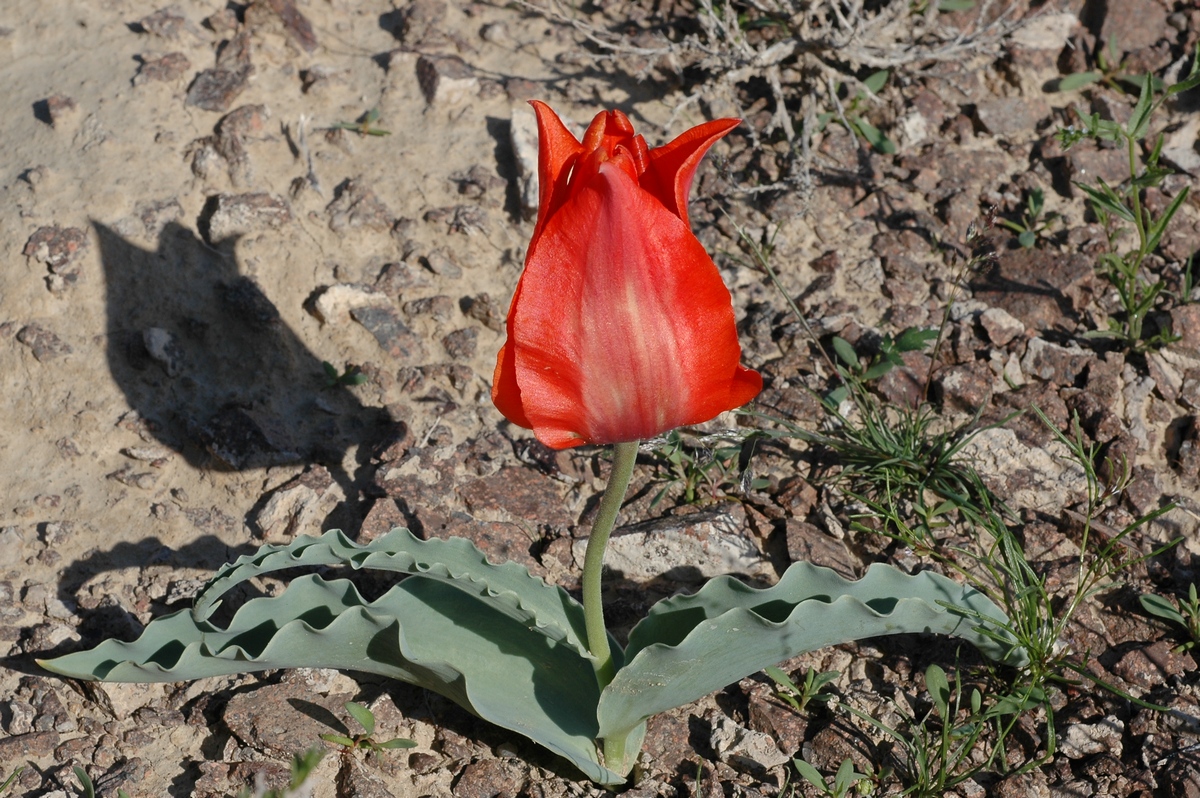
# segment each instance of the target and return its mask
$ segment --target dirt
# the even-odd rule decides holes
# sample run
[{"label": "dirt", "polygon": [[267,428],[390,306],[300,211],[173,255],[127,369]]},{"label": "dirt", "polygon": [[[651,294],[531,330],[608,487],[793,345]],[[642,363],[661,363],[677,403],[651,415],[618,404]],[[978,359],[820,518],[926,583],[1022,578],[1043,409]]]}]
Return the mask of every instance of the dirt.
[{"label": "dirt", "polygon": [[[1084,144],[1065,153],[1052,136],[1073,105],[1127,118],[1133,99],[1110,87],[1052,92],[1061,76],[1089,68],[1109,33],[1121,33],[1128,69],[1177,74],[1200,33],[1200,12],[1184,2],[997,4],[935,17],[938,24],[978,32],[1004,6],[1013,25],[962,56],[901,65],[867,115],[898,147],[885,156],[831,122],[803,154],[769,86],[774,74],[790,102],[821,77],[787,60],[739,74],[660,44],[699,35],[690,4],[610,3],[544,12],[522,4],[260,0],[247,5],[189,0],[159,10],[128,0],[95,3],[25,3],[0,11],[0,70],[7,100],[0,124],[0,234],[8,264],[0,273],[0,654],[0,779],[23,765],[13,795],[67,795],[77,790],[71,766],[85,766],[104,794],[227,796],[258,777],[279,784],[291,755],[346,724],[345,700],[369,703],[383,733],[414,738],[412,751],[326,756],[313,778],[317,796],[601,795],[562,762],[434,697],[368,677],[307,670],[167,685],[83,685],[48,676],[32,660],[136,633],[149,619],[185,606],[217,566],[262,544],[335,527],[366,540],[400,524],[424,535],[462,535],[571,589],[608,460],[594,448],[554,454],[501,418],[489,401],[492,367],[532,226],[529,98],[545,99],[579,130],[600,108],[621,107],[653,146],[713,116],[738,114],[747,122],[714,148],[693,188],[692,222],[732,289],[747,365],[763,370],[767,386],[754,408],[813,429],[822,411],[805,387],[830,387],[785,300],[751,258],[746,240],[768,247],[781,283],[825,342],[834,334],[868,349],[884,334],[952,319],[928,395],[949,423],[977,414],[988,423],[1035,404],[1063,429],[1077,413],[1088,442],[1133,466],[1133,481],[1104,520],[1113,527],[1177,501],[1128,540],[1141,553],[1183,538],[1086,606],[1068,641],[1099,677],[1178,714],[1156,713],[1094,688],[1064,689],[1055,710],[1061,748],[1052,760],[1021,775],[986,772],[956,795],[1200,795],[1197,667],[1180,634],[1139,611],[1139,592],[1178,596],[1195,579],[1200,546],[1200,317],[1194,303],[1164,300],[1150,322],[1181,337],[1161,351],[1133,356],[1084,336],[1117,310],[1112,290],[1094,270],[1106,240],[1071,180],[1122,180],[1120,152]],[[610,620],[625,629],[657,598],[729,569],[766,582],[799,557],[855,575],[880,558],[916,568],[916,555],[847,528],[850,502],[829,482],[837,468],[793,440],[766,449],[753,466],[765,485],[746,496],[726,484],[688,504],[660,458],[647,451],[614,543]],[[776,795],[798,780],[789,759],[802,755],[829,773],[848,755],[862,767],[889,762],[887,742],[819,708],[800,714],[779,702],[762,674],[652,721],[635,795]],[[978,437],[970,453],[991,487],[1020,511],[1026,545],[1048,573],[1070,577],[1082,480],[1042,424],[1026,414]],[[839,671],[838,694],[881,717],[920,694],[918,675],[931,662],[954,665],[950,645],[898,637],[818,652],[785,665]],[[1147,198],[1159,210],[1197,174],[1195,103],[1185,96],[1154,121],[1178,170]],[[1200,206],[1193,190],[1149,265],[1179,295],[1184,262],[1200,247]],[[1017,219],[1033,187],[1062,218],[1029,250],[988,219]],[[916,354],[876,387],[891,402],[920,400],[930,359]],[[962,273],[972,224],[996,254],[975,274]],[[1045,752],[1044,717],[1025,730],[1025,762]],[[712,432],[750,423],[728,414],[705,428]]]}]

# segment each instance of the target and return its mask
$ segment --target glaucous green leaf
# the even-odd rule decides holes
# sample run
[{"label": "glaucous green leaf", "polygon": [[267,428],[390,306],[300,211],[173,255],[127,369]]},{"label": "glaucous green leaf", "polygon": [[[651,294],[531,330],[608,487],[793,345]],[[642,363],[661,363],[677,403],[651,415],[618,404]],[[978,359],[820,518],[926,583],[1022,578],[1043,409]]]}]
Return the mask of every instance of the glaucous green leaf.
[{"label": "glaucous green leaf", "polygon": [[981,593],[930,571],[909,576],[892,567],[876,563],[861,580],[848,581],[829,569],[798,562],[787,570],[777,586],[755,589],[731,577],[714,578],[695,594],[670,598],[656,604],[630,634],[625,664],[601,695],[599,708],[600,736],[605,737],[638,724],[654,714],[690,702],[771,665],[805,652],[854,640],[897,633],[931,632],[953,635],[972,643],[989,657],[1018,667],[1028,662],[1025,651],[994,638],[1004,634],[997,628],[984,635],[972,620],[948,609],[947,605],[1003,625],[1007,619],[1001,610]]},{"label": "glaucous green leaf", "polygon": [[269,572],[298,567],[348,566],[354,569],[373,569],[420,575],[430,579],[453,583],[459,590],[466,590],[514,618],[530,622],[551,639],[564,641],[583,656],[589,656],[582,606],[560,588],[531,575],[525,567],[513,562],[493,564],[471,542],[461,538],[420,540],[406,529],[397,528],[364,545],[352,542],[339,530],[329,530],[319,537],[299,536],[288,544],[264,546],[257,551],[221,567],[196,599],[193,612],[198,622],[208,619],[220,604],[220,596],[239,583]]},{"label": "glaucous green leaf", "polygon": [[591,662],[564,641],[552,639],[480,596],[426,575],[411,576],[374,601],[366,602],[349,580],[326,581],[311,575],[295,579],[279,597],[253,599],[238,609],[226,630],[183,611],[152,621],[136,642],[106,641],[93,649],[38,663],[49,670],[72,678],[129,682],[167,682],[288,667],[318,667],[368,672],[404,681],[438,692],[484,719],[529,738],[569,760],[591,779],[603,784],[620,784],[626,778],[601,766],[594,741],[598,731],[595,709],[600,693]]}]

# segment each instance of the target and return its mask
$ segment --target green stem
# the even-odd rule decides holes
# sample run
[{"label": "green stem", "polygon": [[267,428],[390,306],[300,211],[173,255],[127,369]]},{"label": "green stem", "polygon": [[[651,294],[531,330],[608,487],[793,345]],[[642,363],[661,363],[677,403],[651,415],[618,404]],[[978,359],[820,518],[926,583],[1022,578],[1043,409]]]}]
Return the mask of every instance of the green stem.
[{"label": "green stem", "polygon": [[612,470],[587,545],[582,580],[582,589],[588,647],[596,660],[594,666],[601,689],[607,686],[615,675],[616,668],[612,657],[604,620],[601,589],[601,576],[606,546],[631,478],[638,449],[638,441],[615,443]]}]

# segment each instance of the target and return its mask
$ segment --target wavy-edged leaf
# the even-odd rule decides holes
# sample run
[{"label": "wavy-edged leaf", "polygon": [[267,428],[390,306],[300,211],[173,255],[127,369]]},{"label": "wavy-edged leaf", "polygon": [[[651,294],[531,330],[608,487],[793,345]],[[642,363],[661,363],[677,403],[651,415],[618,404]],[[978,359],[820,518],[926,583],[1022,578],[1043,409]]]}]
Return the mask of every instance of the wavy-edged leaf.
[{"label": "wavy-edged leaf", "polygon": [[790,567],[776,586],[756,590],[731,577],[714,578],[695,594],[660,601],[630,633],[625,665],[602,693],[599,706],[600,736],[605,737],[631,727],[658,712],[684,705],[764,668],[804,652],[859,639],[896,633],[933,632],[963,637],[991,658],[1019,666],[1028,661],[1025,651],[995,639],[999,626],[986,635],[977,629],[975,622],[941,605],[957,606],[972,616],[992,618],[1002,625],[1006,619],[1002,611],[983,594],[930,571],[911,576],[877,563],[858,581],[846,580],[829,569],[798,562]]},{"label": "wavy-edged leaf", "polygon": [[553,640],[563,640],[582,656],[589,657],[582,606],[563,590],[531,575],[525,567],[513,562],[493,564],[471,542],[461,538],[420,540],[406,529],[396,528],[366,545],[355,544],[339,530],[329,530],[319,537],[300,536],[288,544],[266,546],[219,569],[195,601],[193,613],[197,621],[207,620],[220,604],[220,596],[239,583],[265,573],[296,567],[348,566],[354,569],[375,569],[422,576],[451,583],[457,588],[469,592],[517,620],[528,621]]},{"label": "wavy-edged leaf", "polygon": [[253,599],[237,610],[228,629],[221,629],[184,611],[152,621],[134,643],[106,641],[93,649],[38,663],[56,673],[85,680],[165,682],[288,667],[320,667],[364,671],[405,681],[438,692],[484,719],[529,738],[573,762],[587,777],[604,784],[619,784],[626,779],[600,765],[594,741],[599,731],[594,711],[600,694],[592,664],[563,641],[554,641],[517,620],[493,604],[442,581],[421,575],[410,577],[373,602],[366,602],[348,580],[327,581],[311,574],[294,580],[279,597]]}]

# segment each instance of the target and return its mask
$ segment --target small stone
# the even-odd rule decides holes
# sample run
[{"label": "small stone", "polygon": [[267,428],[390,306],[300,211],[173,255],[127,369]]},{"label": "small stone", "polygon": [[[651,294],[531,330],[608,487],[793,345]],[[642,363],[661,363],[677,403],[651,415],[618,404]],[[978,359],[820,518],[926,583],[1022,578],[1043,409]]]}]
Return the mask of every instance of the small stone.
[{"label": "small stone", "polygon": [[341,324],[349,321],[353,310],[365,308],[391,308],[391,303],[386,295],[361,285],[351,284],[338,284],[324,288],[312,303],[313,312],[325,324]]},{"label": "small stone", "polygon": [[938,373],[935,379],[944,409],[970,414],[974,414],[987,404],[992,394],[992,373],[986,364],[977,362],[953,366]]},{"label": "small stone", "polygon": [[169,332],[161,328],[154,327],[143,331],[143,342],[150,357],[159,363],[170,378],[178,375],[182,369],[184,353],[182,348],[174,336]]},{"label": "small stone", "polygon": [[55,127],[65,120],[66,116],[77,109],[77,103],[73,98],[63,95],[53,95],[35,103],[34,108],[35,116],[42,121]]},{"label": "small stone", "polygon": [[513,798],[522,792],[526,779],[525,773],[528,768],[508,759],[484,759],[471,763],[465,767],[454,786],[454,795],[463,798]]},{"label": "small stone", "polygon": [[462,276],[462,270],[451,258],[444,250],[439,249],[431,252],[423,259],[428,268],[435,274],[452,279],[456,279]]},{"label": "small stone", "polygon": [[1021,359],[1021,366],[1024,374],[1033,376],[1057,386],[1073,387],[1096,356],[1092,353],[1084,350],[1074,344],[1066,347],[1049,342],[1042,338],[1033,338],[1028,343],[1025,356]]},{"label": "small stone", "polygon": [[1124,722],[1113,716],[1109,716],[1096,723],[1075,723],[1067,727],[1066,732],[1060,739],[1059,751],[1070,759],[1080,759],[1100,753],[1106,753],[1118,758],[1122,756],[1123,744]]},{"label": "small stone", "polygon": [[191,69],[191,64],[186,55],[180,52],[171,52],[157,57],[141,57],[139,67],[132,81],[135,86],[142,85],[148,82],[168,82],[180,79]]},{"label": "small stone", "polygon": [[187,21],[178,5],[172,5],[160,9],[138,20],[137,25],[141,28],[141,32],[152,34],[161,38],[173,40],[178,38],[181,31],[187,27]]},{"label": "small stone", "polygon": [[417,62],[417,74],[419,85],[429,104],[454,104],[464,100],[477,93],[480,85],[478,78],[462,59],[455,56],[432,56],[422,55]]},{"label": "small stone", "polygon": [[714,720],[711,742],[713,748],[721,759],[736,769],[760,777],[765,777],[767,772],[788,762],[791,757],[780,750],[772,737],[764,733],[744,728],[726,716],[719,716]]},{"label": "small stone", "polygon": [[222,112],[227,110],[246,87],[253,72],[253,66],[246,65],[235,69],[224,69],[214,68],[203,70],[196,76],[188,90],[185,103],[211,112]]},{"label": "small stone", "polygon": [[811,523],[790,517],[786,522],[786,539],[788,555],[792,562],[809,562],[816,565],[830,568],[842,576],[848,578],[857,578],[862,567],[861,561],[855,556],[844,542],[827,534]]},{"label": "small stone", "polygon": [[429,296],[406,303],[404,307],[406,313],[412,317],[428,316],[439,322],[446,322],[454,315],[455,304],[449,296],[442,295]]},{"label": "small stone", "polygon": [[466,317],[479,321],[487,328],[499,333],[504,331],[504,319],[503,310],[495,300],[487,293],[481,293],[473,297],[465,297],[460,302],[460,308]]},{"label": "small stone", "polygon": [[464,361],[469,360],[475,355],[478,335],[478,330],[472,326],[449,333],[443,337],[442,344],[450,358],[457,361]]},{"label": "small stone", "polygon": [[23,254],[47,266],[52,273],[58,274],[70,271],[77,260],[87,250],[89,243],[86,233],[82,229],[72,227],[62,228],[56,225],[40,227],[28,239],[23,250]]},{"label": "small stone", "polygon": [[278,21],[288,37],[305,51],[311,53],[316,50],[318,43],[311,22],[296,7],[294,0],[256,0],[246,10],[245,15],[246,27],[255,31],[269,19]]},{"label": "small stone", "polygon": [[[641,582],[662,578],[674,582],[693,582],[725,574],[759,575],[771,570],[769,564],[744,532],[745,512],[735,504],[730,510],[705,510],[678,517],[668,516],[623,527],[613,532],[606,559],[606,567],[630,580]],[[574,542],[573,555],[582,564],[587,542],[585,537]]]},{"label": "small stone", "polygon": [[285,432],[248,410],[232,405],[217,412],[209,421],[195,432],[196,439],[213,455],[237,470],[294,462],[300,459],[300,455],[292,449]]},{"label": "small stone", "polygon": [[1174,335],[1181,336],[1179,340],[1171,345],[1172,349],[1177,349],[1200,359],[1200,304],[1194,303],[1186,303],[1172,308],[1170,312],[1171,320],[1171,331]]},{"label": "small stone", "polygon": [[1021,97],[1009,97],[1007,98],[995,98],[981,102],[976,107],[976,117],[985,130],[995,136],[1011,141],[1030,141],[1038,136],[1037,125],[1050,111],[1049,105],[1039,98]]},{"label": "small stone", "polygon": [[1025,325],[1006,311],[1000,308],[989,308],[980,314],[979,321],[990,341],[997,346],[1003,347],[1025,332]]},{"label": "small stone", "polygon": [[16,338],[19,342],[29,346],[33,355],[39,362],[46,363],[65,355],[70,354],[73,350],[68,344],[59,339],[57,335],[36,323],[32,323],[25,326],[17,333]]},{"label": "small stone", "polygon": [[429,286],[429,281],[426,276],[406,261],[385,264],[376,279],[374,287],[379,291],[394,296],[401,294],[407,290],[423,288]]},{"label": "small stone", "polygon": [[207,216],[207,239],[210,243],[268,228],[277,229],[291,221],[291,210],[287,202],[281,198],[262,192],[243,194],[220,194],[210,198],[206,209],[212,210]]},{"label": "small stone", "polygon": [[289,542],[298,534],[303,534],[320,526],[320,521],[331,512],[337,497],[326,489],[333,484],[328,471],[318,465],[311,474],[306,474],[289,481],[275,490],[262,508],[254,514],[253,522],[262,538],[270,542]]},{"label": "small stone", "polygon": [[382,232],[386,232],[391,228],[394,217],[390,211],[377,197],[371,189],[360,178],[346,181],[335,190],[334,200],[327,206],[326,210],[330,217],[329,226],[335,232],[365,228]]},{"label": "small stone", "polygon": [[424,359],[424,347],[421,338],[406,325],[395,308],[388,306],[371,306],[352,308],[350,312],[351,317],[375,337],[380,346],[394,358],[401,361],[415,363]]}]

